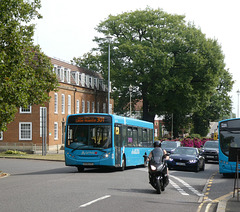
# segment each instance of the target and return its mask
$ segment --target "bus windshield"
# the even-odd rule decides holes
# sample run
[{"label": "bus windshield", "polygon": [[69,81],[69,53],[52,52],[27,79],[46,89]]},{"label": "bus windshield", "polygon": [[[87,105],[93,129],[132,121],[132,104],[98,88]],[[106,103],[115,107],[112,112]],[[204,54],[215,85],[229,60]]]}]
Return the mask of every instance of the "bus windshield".
[{"label": "bus windshield", "polygon": [[68,128],[66,147],[68,147],[74,149],[89,149],[94,148],[105,149],[110,148],[112,147],[111,136],[111,126],[109,125],[69,125]]},{"label": "bus windshield", "polygon": [[224,121],[220,123],[220,147],[222,151],[225,155],[229,156],[229,147],[240,147],[240,119],[234,119],[232,120]]},{"label": "bus windshield", "polygon": [[221,131],[220,136],[220,146],[223,153],[228,156],[229,154],[229,147],[240,147],[240,131]]}]

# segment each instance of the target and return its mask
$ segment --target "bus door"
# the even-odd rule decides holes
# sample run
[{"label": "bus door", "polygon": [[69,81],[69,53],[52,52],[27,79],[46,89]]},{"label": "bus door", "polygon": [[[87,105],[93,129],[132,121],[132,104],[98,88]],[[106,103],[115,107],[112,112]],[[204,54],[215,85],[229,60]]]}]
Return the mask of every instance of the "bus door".
[{"label": "bus door", "polygon": [[115,154],[115,165],[116,167],[120,167],[121,165],[121,149],[122,145],[121,136],[122,129],[121,125],[119,125],[115,124],[114,131],[114,138]]}]

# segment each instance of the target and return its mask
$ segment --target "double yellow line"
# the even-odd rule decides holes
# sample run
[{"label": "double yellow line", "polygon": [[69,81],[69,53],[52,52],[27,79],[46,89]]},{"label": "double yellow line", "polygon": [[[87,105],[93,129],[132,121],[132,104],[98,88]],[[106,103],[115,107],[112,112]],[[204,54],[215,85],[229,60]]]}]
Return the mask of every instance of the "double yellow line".
[{"label": "double yellow line", "polygon": [[206,212],[208,212],[213,203],[218,203],[225,200],[226,202],[233,194],[233,192],[231,192],[218,198],[217,198],[214,200],[209,199],[208,195],[209,195],[213,181],[214,178],[218,172],[215,172],[209,179],[207,184],[205,193],[204,194],[203,201],[202,199],[201,203],[198,208],[197,212],[200,212],[202,208],[205,203],[207,204],[205,211]]}]

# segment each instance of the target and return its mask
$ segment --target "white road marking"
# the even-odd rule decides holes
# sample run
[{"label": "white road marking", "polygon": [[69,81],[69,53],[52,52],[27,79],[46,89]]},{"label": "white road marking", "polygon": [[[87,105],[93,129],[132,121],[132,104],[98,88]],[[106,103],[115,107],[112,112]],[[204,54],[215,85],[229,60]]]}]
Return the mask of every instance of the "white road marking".
[{"label": "white road marking", "polygon": [[187,183],[181,179],[177,177],[171,175],[171,177],[179,181],[180,182],[186,187],[190,190],[195,194],[198,196],[204,196],[204,194],[200,193],[195,189]]},{"label": "white road marking", "polygon": [[175,183],[171,180],[169,180],[170,184],[176,189],[183,195],[190,195],[187,193]]},{"label": "white road marking", "polygon": [[[172,175],[169,175],[169,177],[173,178],[179,181],[180,182],[191,191],[198,196],[202,197],[205,195],[201,193],[200,193],[195,189],[187,183],[181,179]],[[183,195],[190,195],[176,184],[176,183],[169,179],[170,184],[176,189]],[[141,169],[138,169],[138,170],[147,172],[149,171],[145,168]]]},{"label": "white road marking", "polygon": [[79,206],[79,209],[81,207],[85,207],[90,205],[98,201],[103,200],[107,198],[111,197],[111,195],[108,195],[104,196],[89,202],[85,204]]}]

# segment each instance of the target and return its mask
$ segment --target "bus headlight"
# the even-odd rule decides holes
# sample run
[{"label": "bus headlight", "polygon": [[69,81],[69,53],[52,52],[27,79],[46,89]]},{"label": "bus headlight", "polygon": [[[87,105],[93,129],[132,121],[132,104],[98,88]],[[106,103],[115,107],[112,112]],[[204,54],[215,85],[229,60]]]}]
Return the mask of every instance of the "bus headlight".
[{"label": "bus headlight", "polygon": [[101,157],[105,158],[109,158],[110,156],[110,152],[108,153],[103,154],[103,156]]}]

